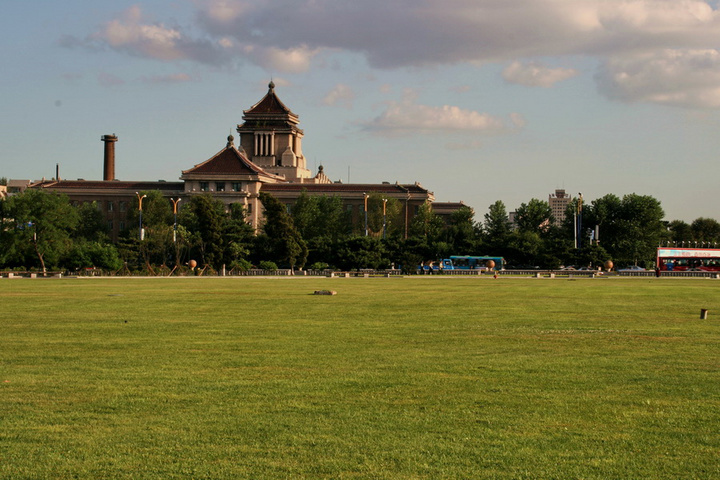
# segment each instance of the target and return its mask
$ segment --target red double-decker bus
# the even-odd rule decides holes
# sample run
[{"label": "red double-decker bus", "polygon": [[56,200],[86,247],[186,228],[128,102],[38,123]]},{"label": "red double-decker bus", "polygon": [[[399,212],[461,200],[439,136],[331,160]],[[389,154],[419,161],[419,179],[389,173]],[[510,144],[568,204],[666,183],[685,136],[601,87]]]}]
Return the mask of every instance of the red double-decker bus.
[{"label": "red double-decker bus", "polygon": [[657,261],[656,266],[662,271],[720,271],[720,249],[710,248],[679,248],[659,247],[657,250]]}]

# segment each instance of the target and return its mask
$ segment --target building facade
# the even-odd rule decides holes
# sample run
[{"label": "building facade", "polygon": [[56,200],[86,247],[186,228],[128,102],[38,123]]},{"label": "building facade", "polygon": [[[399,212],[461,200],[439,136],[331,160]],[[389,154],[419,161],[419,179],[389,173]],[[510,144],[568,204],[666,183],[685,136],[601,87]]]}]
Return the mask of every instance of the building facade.
[{"label": "building facade", "polygon": [[[307,167],[301,144],[304,133],[299,127],[299,117],[283,104],[275,93],[275,86],[271,81],[267,94],[258,102],[243,113],[243,123],[237,125],[239,140],[236,147],[234,135],[228,136],[225,147],[209,158],[182,172],[178,182],[121,181],[115,178],[115,143],[119,140],[116,135],[104,135],[101,139],[104,143],[104,168],[103,181],[68,180],[57,178],[31,183],[28,188],[38,188],[66,194],[74,202],[96,202],[104,212],[113,240],[130,225],[126,225],[129,208],[139,192],[157,190],[170,201],[180,199],[180,209],[194,195],[211,194],[228,207],[238,202],[246,209],[248,222],[257,230],[262,226],[262,206],[259,200],[259,192],[268,192],[289,206],[293,205],[301,194],[339,196],[355,220],[361,217],[367,196],[374,195],[397,199],[403,206],[406,226],[423,203],[435,201],[433,193],[417,183],[405,184],[384,182],[377,184],[344,184],[330,181],[322,165],[314,175]],[[438,204],[438,213],[446,217],[465,204],[459,203]]]},{"label": "building facade", "polygon": [[566,209],[572,199],[570,195],[566,193],[564,189],[556,189],[554,193],[549,195],[548,200],[555,222],[558,225],[563,223],[566,217]]}]

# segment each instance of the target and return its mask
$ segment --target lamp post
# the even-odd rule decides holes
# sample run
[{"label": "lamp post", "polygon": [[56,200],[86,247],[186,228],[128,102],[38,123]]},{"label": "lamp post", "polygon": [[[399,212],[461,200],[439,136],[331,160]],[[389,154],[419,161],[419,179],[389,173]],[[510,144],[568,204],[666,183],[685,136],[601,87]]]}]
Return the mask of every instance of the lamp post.
[{"label": "lamp post", "polygon": [[409,201],[411,197],[411,195],[409,191],[408,191],[406,196],[405,209],[405,230],[404,237],[407,241],[408,237],[409,217]]},{"label": "lamp post", "polygon": [[369,195],[368,194],[364,192],[363,194],[364,202],[364,222],[365,236],[368,236],[368,199]]},{"label": "lamp post", "polygon": [[173,242],[176,243],[177,223],[177,206],[178,204],[181,200],[181,198],[176,198],[178,199],[171,198],[172,204],[173,202],[174,223],[173,238]]},{"label": "lamp post", "polygon": [[386,219],[386,206],[388,199],[386,198],[382,198],[383,204],[383,239],[387,238],[386,237],[386,228],[387,224]]},{"label": "lamp post", "polygon": [[142,200],[148,196],[144,194],[141,196],[137,191],[136,193],[137,198],[138,196],[139,222],[139,237],[141,241],[144,239],[144,232],[142,226]]},{"label": "lamp post", "polygon": [[582,193],[579,193],[577,204],[577,234],[576,232],[577,238],[577,247],[579,250],[582,246],[582,216],[583,198]]}]

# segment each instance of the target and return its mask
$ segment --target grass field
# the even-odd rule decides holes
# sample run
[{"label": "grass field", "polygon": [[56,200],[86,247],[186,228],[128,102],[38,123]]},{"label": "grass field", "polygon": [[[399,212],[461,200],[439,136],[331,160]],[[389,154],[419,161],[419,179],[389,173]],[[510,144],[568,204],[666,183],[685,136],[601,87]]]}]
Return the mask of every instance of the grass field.
[{"label": "grass field", "polygon": [[[703,279],[515,279],[419,277],[415,278],[331,279],[326,278],[0,279],[0,479],[340,478],[409,479],[472,478],[525,479],[720,479],[720,281]],[[311,296],[318,289],[335,289],[337,296]],[[710,309],[709,320],[700,320],[700,308]]]}]

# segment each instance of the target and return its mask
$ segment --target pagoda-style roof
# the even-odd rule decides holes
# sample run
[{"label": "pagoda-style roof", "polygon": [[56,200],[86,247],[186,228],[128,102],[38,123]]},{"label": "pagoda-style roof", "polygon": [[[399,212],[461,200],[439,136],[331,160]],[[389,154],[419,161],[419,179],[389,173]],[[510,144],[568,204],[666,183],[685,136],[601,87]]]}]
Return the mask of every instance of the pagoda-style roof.
[{"label": "pagoda-style roof", "polygon": [[225,148],[206,161],[199,164],[190,169],[182,171],[181,180],[189,177],[218,176],[249,176],[261,178],[267,181],[285,181],[282,177],[267,172],[250,160],[234,146],[232,134]]},{"label": "pagoda-style roof", "polygon": [[238,129],[248,129],[261,127],[276,128],[291,128],[296,129],[299,122],[299,117],[286,106],[280,100],[275,93],[275,84],[271,81],[269,85],[268,93],[257,103],[247,110],[243,110],[243,119],[245,123],[238,125]]}]

